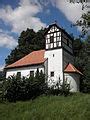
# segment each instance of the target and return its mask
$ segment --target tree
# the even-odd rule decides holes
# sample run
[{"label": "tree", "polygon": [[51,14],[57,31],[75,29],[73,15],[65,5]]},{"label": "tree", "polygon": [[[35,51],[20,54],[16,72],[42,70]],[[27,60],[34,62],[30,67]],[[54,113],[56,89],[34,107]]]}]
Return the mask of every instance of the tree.
[{"label": "tree", "polygon": [[45,30],[43,29],[42,29],[37,32],[36,32],[32,29],[27,28],[27,30],[22,32],[21,32],[20,36],[18,40],[18,46],[14,49],[11,51],[10,56],[9,54],[5,60],[6,64],[6,65],[10,64],[18,60],[28,54],[34,50],[45,49],[45,41],[44,34]]},{"label": "tree", "polygon": [[75,4],[75,2],[79,3],[77,4],[82,3],[82,10],[85,10],[87,7],[87,12],[86,12],[83,14],[82,14],[81,18],[77,21],[76,22],[73,26],[78,26],[82,27],[82,35],[81,33],[80,38],[84,38],[82,37],[87,36],[87,39],[85,41],[81,41],[80,39],[75,40],[74,43],[74,48],[75,60],[75,64],[78,69],[80,69],[80,70],[84,75],[81,80],[82,81],[82,85],[81,88],[84,92],[87,91],[85,92],[90,92],[90,66],[89,68],[90,64],[90,35],[89,37],[87,33],[89,32],[90,22],[90,12],[88,10],[89,7],[88,2],[90,1],[84,0],[69,0],[70,4],[71,2]]},{"label": "tree", "polygon": [[[83,16],[80,16],[80,19],[76,21],[76,23],[71,26],[78,26],[82,27],[82,35],[81,33],[80,37],[84,37],[88,32],[88,28],[90,27],[90,12],[87,10],[88,11],[81,15]],[[69,0],[69,2],[74,4],[77,3],[79,4],[80,2],[82,5],[82,10],[88,9],[89,5],[88,7],[88,1],[86,0]]]},{"label": "tree", "polygon": [[89,92],[90,94],[90,36],[88,36],[86,41],[85,42],[85,49],[86,51],[87,59],[84,70],[85,77],[84,82],[84,89],[85,87],[84,92]]},{"label": "tree", "polygon": [[83,38],[88,32],[88,29],[90,25],[90,16],[89,12],[82,14],[81,18],[79,18],[81,19],[75,22],[77,23],[73,25],[78,26],[82,27],[82,34],[79,36]]},{"label": "tree", "polygon": [[90,49],[89,42],[90,36],[88,36],[86,40],[82,41],[80,39],[76,39],[74,42],[74,51],[75,59],[74,63],[77,68],[83,73],[83,76],[81,78],[81,90],[84,91],[90,92],[90,66],[89,68],[90,64],[90,56],[89,58],[90,53]]},{"label": "tree", "polygon": [[2,71],[0,71],[0,81],[3,81],[5,78],[5,74],[4,70]]}]

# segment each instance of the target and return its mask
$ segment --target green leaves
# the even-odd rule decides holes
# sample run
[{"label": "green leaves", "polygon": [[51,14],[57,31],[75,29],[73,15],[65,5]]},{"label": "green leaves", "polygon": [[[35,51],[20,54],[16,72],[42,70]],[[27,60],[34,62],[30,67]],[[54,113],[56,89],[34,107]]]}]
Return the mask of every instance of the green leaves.
[{"label": "green leaves", "polygon": [[45,30],[42,29],[37,32],[36,32],[32,29],[27,28],[27,30],[22,32],[20,35],[19,39],[18,40],[18,46],[14,49],[11,51],[10,56],[9,54],[5,60],[6,64],[10,64],[15,62],[26,55],[35,50],[44,49],[45,49],[45,41],[44,34]]},{"label": "green leaves", "polygon": [[16,102],[18,100],[22,100],[24,101],[29,99],[33,99],[40,95],[45,93],[47,86],[45,82],[45,75],[42,73],[37,72],[37,74],[34,78],[34,76],[32,76],[28,78],[22,77],[21,79],[21,77],[17,75],[18,76],[11,76],[8,78],[4,80],[3,85],[3,89],[4,89],[2,94],[3,94],[2,96],[6,98],[9,102]]},{"label": "green leaves", "polygon": [[76,39],[74,42],[74,49],[75,59],[74,63],[77,68],[83,73],[83,77],[81,77],[81,91],[85,92],[83,91],[87,92],[85,91],[90,92],[90,66],[89,68],[90,64],[90,44],[89,43],[90,37],[89,35],[85,41],[81,41],[80,39]]}]

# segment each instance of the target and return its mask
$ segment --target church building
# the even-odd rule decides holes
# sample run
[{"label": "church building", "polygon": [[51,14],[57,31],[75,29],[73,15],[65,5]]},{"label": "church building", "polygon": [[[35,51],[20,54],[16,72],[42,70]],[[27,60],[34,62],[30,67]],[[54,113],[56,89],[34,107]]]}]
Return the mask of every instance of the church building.
[{"label": "church building", "polygon": [[63,82],[65,80],[67,80],[68,83],[70,83],[70,91],[75,92],[79,91],[80,78],[80,74],[81,75],[83,74],[73,66],[74,62],[73,47],[73,40],[69,34],[63,29],[59,27],[56,23],[49,25],[45,33],[45,49],[43,50],[34,51],[24,57],[12,64],[7,66],[5,69],[6,69],[6,78],[13,75],[20,74],[22,78],[22,76],[23,76],[27,77],[33,75],[34,77],[37,70],[38,68],[39,72],[41,71],[47,76],[48,84],[51,85],[52,85],[52,80],[55,83],[60,80]]}]

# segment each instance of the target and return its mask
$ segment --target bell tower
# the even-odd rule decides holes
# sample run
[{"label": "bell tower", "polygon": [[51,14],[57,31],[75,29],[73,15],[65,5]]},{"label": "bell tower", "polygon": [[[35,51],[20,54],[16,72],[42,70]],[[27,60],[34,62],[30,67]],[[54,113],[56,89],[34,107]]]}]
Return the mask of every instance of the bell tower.
[{"label": "bell tower", "polygon": [[[43,57],[47,58],[47,69],[46,67],[48,79],[50,82],[50,80],[54,81],[54,83],[58,81],[60,79],[62,82],[64,79],[64,69],[66,65],[70,62],[71,63],[73,63],[73,54],[72,43],[72,39],[68,33],[66,32],[55,23],[50,25],[49,25],[45,33],[45,43],[46,41],[45,48],[45,56]],[[50,84],[51,86],[51,83]]]},{"label": "bell tower", "polygon": [[50,26],[49,30],[46,35],[45,37],[46,39],[46,50],[53,49],[55,49],[61,47],[61,33],[60,29],[55,25],[57,24],[54,24]]}]

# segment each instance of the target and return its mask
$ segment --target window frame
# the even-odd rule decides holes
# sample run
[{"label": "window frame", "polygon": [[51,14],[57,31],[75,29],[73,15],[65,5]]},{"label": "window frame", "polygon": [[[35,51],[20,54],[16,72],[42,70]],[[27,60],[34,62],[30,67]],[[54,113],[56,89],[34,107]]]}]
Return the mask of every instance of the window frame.
[{"label": "window frame", "polygon": [[50,43],[54,43],[54,36],[50,36]]},{"label": "window frame", "polygon": [[33,76],[34,78],[34,70],[31,70],[30,73],[30,77]]},{"label": "window frame", "polygon": [[21,72],[17,72],[16,76],[17,75],[19,77],[21,77]]},{"label": "window frame", "polygon": [[50,77],[54,77],[54,71],[51,71],[50,73]]}]

